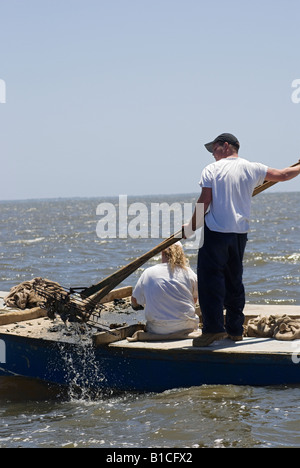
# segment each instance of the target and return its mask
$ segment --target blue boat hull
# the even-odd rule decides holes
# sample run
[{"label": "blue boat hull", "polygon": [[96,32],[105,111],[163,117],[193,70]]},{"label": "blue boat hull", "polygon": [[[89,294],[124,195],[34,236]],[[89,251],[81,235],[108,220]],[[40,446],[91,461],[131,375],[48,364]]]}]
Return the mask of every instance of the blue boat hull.
[{"label": "blue boat hull", "polygon": [[132,347],[112,347],[108,346],[95,348],[91,346],[84,347],[76,344],[62,343],[13,335],[0,334],[0,340],[5,341],[6,351],[6,362],[0,365],[0,376],[20,376],[38,379],[51,383],[67,386],[74,385],[82,387],[100,390],[106,390],[152,392],[160,392],[169,389],[214,384],[254,385],[259,386],[293,384],[300,384],[300,365],[293,363],[290,355],[280,354],[271,354],[215,353],[210,350],[201,349],[196,351],[190,348],[182,348],[167,350]]}]

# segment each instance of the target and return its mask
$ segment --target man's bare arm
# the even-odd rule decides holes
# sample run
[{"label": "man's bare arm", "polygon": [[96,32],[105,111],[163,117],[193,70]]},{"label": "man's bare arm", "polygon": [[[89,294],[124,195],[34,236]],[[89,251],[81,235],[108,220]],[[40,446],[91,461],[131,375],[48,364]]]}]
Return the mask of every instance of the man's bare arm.
[{"label": "man's bare arm", "polygon": [[300,161],[298,166],[292,167],[288,167],[284,169],[282,169],[268,168],[266,179],[267,181],[276,182],[282,182],[291,180],[296,177],[300,174]]}]

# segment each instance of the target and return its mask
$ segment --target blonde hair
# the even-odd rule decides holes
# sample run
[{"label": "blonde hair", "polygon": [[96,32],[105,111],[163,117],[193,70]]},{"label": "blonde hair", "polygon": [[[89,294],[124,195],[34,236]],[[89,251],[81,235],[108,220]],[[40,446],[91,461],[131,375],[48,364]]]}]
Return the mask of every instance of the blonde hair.
[{"label": "blonde hair", "polygon": [[183,249],[181,245],[177,243],[169,247],[163,251],[163,253],[167,262],[172,270],[174,270],[176,266],[177,267],[186,268],[188,265],[188,261],[186,257],[185,256]]}]

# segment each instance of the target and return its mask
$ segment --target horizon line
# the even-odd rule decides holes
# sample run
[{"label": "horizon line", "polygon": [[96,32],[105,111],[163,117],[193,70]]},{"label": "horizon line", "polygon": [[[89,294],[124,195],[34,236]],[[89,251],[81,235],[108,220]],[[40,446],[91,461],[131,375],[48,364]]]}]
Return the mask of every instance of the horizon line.
[{"label": "horizon line", "polygon": [[[121,195],[126,195],[131,198],[132,197],[139,197],[137,198],[156,196],[184,196],[182,195],[189,196],[196,196],[201,194],[198,192],[181,192],[179,193],[167,193],[139,194],[141,195],[135,194],[130,195],[126,194],[103,195],[91,196],[68,196],[46,197],[27,198],[13,199],[8,199],[0,200],[0,203],[11,202],[17,202],[40,201],[47,201],[64,200],[79,199],[77,200],[97,199],[99,198],[104,199],[113,198],[117,198]],[[293,190],[289,191],[276,191],[272,190],[274,191],[265,192],[264,195],[268,195],[294,193],[300,193],[300,191]]]}]

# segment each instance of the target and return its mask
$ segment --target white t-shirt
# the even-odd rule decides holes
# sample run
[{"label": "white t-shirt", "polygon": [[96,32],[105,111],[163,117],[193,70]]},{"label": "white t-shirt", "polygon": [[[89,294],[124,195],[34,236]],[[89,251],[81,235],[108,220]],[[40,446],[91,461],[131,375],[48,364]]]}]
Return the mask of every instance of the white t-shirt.
[{"label": "white t-shirt", "polygon": [[143,272],[132,294],[140,305],[145,306],[145,317],[147,321],[147,331],[161,334],[170,333],[182,330],[193,329],[198,328],[199,323],[199,319],[195,312],[195,300],[198,296],[197,287],[197,275],[189,268],[185,268],[177,267],[172,271],[167,263],[163,263],[147,269]]},{"label": "white t-shirt", "polygon": [[208,165],[203,172],[199,183],[201,187],[212,188],[212,202],[210,206],[210,210],[205,217],[207,227],[213,231],[228,233],[247,233],[249,229],[252,195],[255,188],[264,182],[268,168],[266,165],[259,163],[253,163],[239,157],[230,157]]}]

